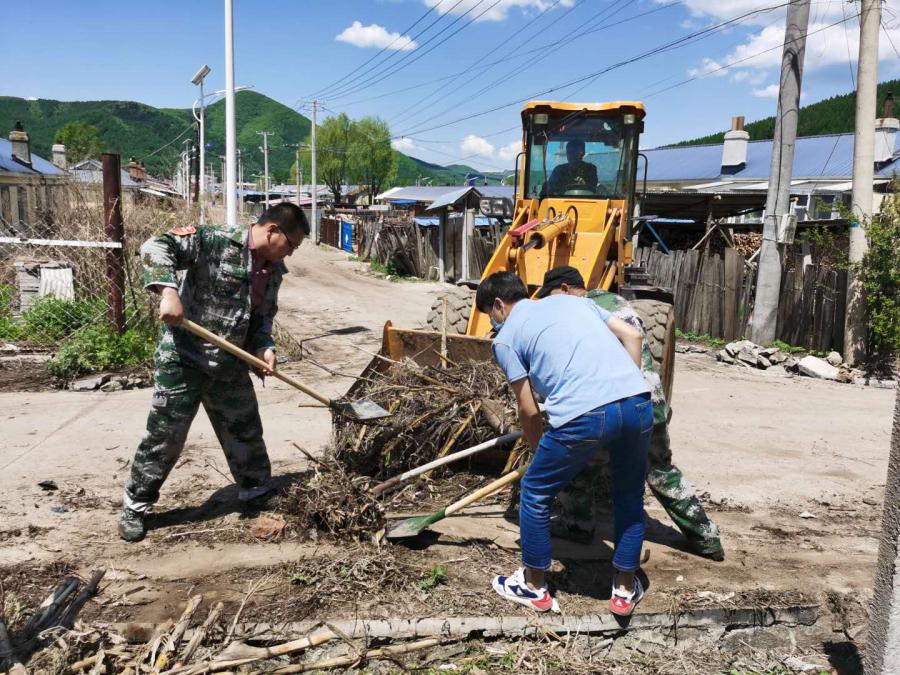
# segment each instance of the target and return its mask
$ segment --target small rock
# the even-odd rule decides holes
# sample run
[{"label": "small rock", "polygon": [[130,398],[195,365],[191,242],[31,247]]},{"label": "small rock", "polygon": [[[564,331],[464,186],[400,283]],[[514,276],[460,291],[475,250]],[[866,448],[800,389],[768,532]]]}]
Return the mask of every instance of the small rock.
[{"label": "small rock", "polygon": [[689,348],[685,345],[677,344],[675,347],[675,352],[678,353],[687,353]]},{"label": "small rock", "polygon": [[46,491],[51,491],[58,490],[58,486],[55,481],[51,480],[42,480],[37,485]]},{"label": "small rock", "polygon": [[798,372],[799,368],[799,361],[795,357],[788,355],[786,359],[781,363],[788,371],[793,372]]},{"label": "small rock", "polygon": [[767,358],[760,353],[757,357],[756,365],[763,369],[767,369],[772,365],[768,358]]},{"label": "small rock", "polygon": [[816,516],[808,511],[804,511],[799,514],[799,517],[803,519],[811,519],[816,518]]},{"label": "small rock", "polygon": [[829,380],[833,381],[836,380],[839,372],[837,368],[820,358],[808,355],[799,361],[798,367],[801,374],[816,378]]},{"label": "small rock", "polygon": [[711,350],[696,345],[692,345],[687,348],[687,353],[705,354],[709,354]]},{"label": "small rock", "polygon": [[99,388],[107,382],[110,378],[110,374],[102,374],[98,376],[77,380],[71,383],[69,388],[74,391],[93,391]]},{"label": "small rock", "polygon": [[822,666],[806,662],[795,656],[789,656],[783,659],[783,664],[793,672],[799,672],[803,673],[807,672],[818,673],[831,671],[828,665]]},{"label": "small rock", "polygon": [[126,384],[126,388],[139,388],[145,386],[145,382],[143,378],[139,376],[128,376]]},{"label": "small rock", "polygon": [[725,349],[721,349],[716,355],[717,360],[727,364],[734,364],[735,360]]},{"label": "small rock", "polygon": [[841,365],[843,361],[841,355],[835,351],[831,351],[826,357],[826,361],[833,366],[837,367]]},{"label": "small rock", "polygon": [[772,364],[781,364],[787,361],[790,357],[788,354],[780,350],[776,350],[775,352],[770,355],[766,355],[766,356]]},{"label": "small rock", "polygon": [[744,347],[736,354],[736,359],[753,366],[756,366],[757,362],[757,353],[753,349],[748,347]]},{"label": "small rock", "polygon": [[286,522],[280,519],[268,516],[259,516],[251,523],[251,533],[255,538],[263,540],[273,540],[281,537],[286,527]]},{"label": "small rock", "polygon": [[770,347],[759,350],[759,355],[769,358],[780,351],[777,347]]},{"label": "small rock", "polygon": [[682,582],[684,581],[684,577],[682,575],[678,575],[676,578],[677,583],[678,582]]},{"label": "small rock", "polygon": [[764,372],[767,376],[778,377],[791,377],[791,375],[784,366],[780,365],[774,365],[765,370]]},{"label": "small rock", "polygon": [[16,345],[9,343],[3,342],[5,343],[0,344],[0,351],[5,352],[10,352],[15,353],[21,351]]},{"label": "small rock", "polygon": [[865,504],[872,506],[878,506],[879,504],[880,503],[876,500],[869,498],[863,498],[862,501]]},{"label": "small rock", "polygon": [[124,389],[124,386],[120,380],[115,379],[110,381],[109,381],[101,386],[100,390],[105,393],[120,391]]},{"label": "small rock", "polygon": [[844,368],[840,368],[837,376],[836,381],[849,384],[855,382],[852,374],[848,369]]},{"label": "small rock", "polygon": [[60,514],[69,512],[70,509],[64,505],[55,505],[50,507],[51,512]]},{"label": "small rock", "polygon": [[726,344],[725,349],[731,356],[735,356],[745,348],[752,350],[759,348],[751,340],[742,340],[741,341],[737,341]]}]

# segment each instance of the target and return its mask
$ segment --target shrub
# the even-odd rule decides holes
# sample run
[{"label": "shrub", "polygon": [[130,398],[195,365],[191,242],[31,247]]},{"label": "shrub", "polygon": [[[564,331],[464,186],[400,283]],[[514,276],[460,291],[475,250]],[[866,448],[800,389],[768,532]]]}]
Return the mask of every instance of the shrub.
[{"label": "shrub", "polygon": [[21,318],[23,338],[33,342],[52,343],[68,336],[80,329],[97,322],[98,318],[105,317],[106,305],[103,300],[66,300],[51,296],[45,296],[37,300]]},{"label": "shrub", "polygon": [[68,380],[78,376],[100,371],[143,364],[152,360],[155,343],[154,336],[146,331],[131,329],[120,335],[104,324],[88,326],[71,337],[66,341],[53,358],[46,362],[46,366],[51,375],[60,380]]},{"label": "shrub", "polygon": [[889,369],[891,362],[900,352],[900,193],[895,193],[886,199],[881,214],[871,219],[866,228],[868,249],[858,267],[859,279],[864,288],[867,330],[867,349],[866,360],[869,368]]}]

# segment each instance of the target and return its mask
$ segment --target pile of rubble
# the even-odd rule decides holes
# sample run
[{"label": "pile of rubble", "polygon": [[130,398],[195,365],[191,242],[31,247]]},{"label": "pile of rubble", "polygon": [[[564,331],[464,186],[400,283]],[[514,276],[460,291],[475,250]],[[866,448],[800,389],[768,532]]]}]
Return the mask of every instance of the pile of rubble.
[{"label": "pile of rubble", "polygon": [[147,387],[150,383],[149,379],[140,375],[115,375],[107,373],[73,381],[69,383],[68,388],[73,391],[92,391],[99,390],[106,393],[129,389]]},{"label": "pile of rubble", "polygon": [[810,355],[798,358],[776,347],[763,347],[749,340],[733,341],[716,353],[716,359],[726,364],[765,370],[774,375],[788,376],[795,374],[839,382],[850,383],[863,377],[863,373],[844,364],[840,354],[833,351],[824,359]]}]

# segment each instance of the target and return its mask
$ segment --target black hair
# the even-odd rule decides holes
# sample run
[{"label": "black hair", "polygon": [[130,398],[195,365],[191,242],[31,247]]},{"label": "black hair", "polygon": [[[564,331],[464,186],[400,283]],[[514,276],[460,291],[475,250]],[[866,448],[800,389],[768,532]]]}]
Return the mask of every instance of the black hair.
[{"label": "black hair", "polygon": [[268,208],[261,216],[258,221],[259,225],[273,224],[277,226],[286,234],[295,234],[302,231],[305,236],[310,235],[310,224],[304,212],[296,205],[289,202],[283,201]]},{"label": "black hair", "polygon": [[528,298],[528,289],[518,276],[510,272],[498,272],[491,275],[481,282],[476,293],[476,307],[483,312],[489,312],[494,303],[495,299],[499,298],[506,303],[513,303]]}]

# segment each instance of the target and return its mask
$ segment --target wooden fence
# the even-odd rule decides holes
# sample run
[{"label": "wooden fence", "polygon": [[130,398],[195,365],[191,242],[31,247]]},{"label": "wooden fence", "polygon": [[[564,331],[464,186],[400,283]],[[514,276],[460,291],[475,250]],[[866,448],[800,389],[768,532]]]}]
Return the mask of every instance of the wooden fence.
[{"label": "wooden fence", "polygon": [[[735,249],[726,248],[723,254],[697,250],[676,250],[667,255],[656,248],[638,248],[635,253],[635,263],[644,266],[654,284],[672,289],[675,297],[676,326],[684,332],[731,340],[747,335],[755,289],[756,265],[750,265]],[[846,288],[846,272],[810,264],[804,267],[800,258],[786,261],[782,279],[776,333],[776,337],[790,344],[823,351],[833,350],[842,351]]]}]

